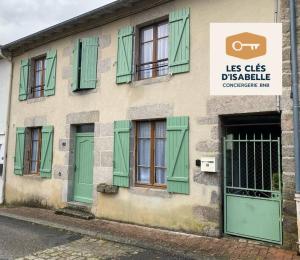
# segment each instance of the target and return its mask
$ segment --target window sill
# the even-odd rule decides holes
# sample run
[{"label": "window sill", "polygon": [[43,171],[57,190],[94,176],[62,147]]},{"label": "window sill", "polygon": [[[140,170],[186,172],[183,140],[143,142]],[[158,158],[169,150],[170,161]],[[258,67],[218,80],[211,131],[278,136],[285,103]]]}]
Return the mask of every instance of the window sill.
[{"label": "window sill", "polygon": [[166,189],[161,189],[150,187],[146,187],[132,186],[131,188],[130,186],[129,192],[133,194],[145,196],[157,197],[166,198],[171,198],[172,196],[172,194],[168,193]]},{"label": "window sill", "polygon": [[42,177],[38,174],[23,174],[22,177],[33,179],[43,180],[42,179],[44,178],[40,178]]},{"label": "window sill", "polygon": [[46,97],[39,97],[35,98],[28,98],[27,101],[28,104],[33,103],[40,102],[46,100]]},{"label": "window sill", "polygon": [[137,87],[149,85],[160,83],[167,82],[171,80],[172,76],[173,75],[169,74],[167,75],[154,78],[150,78],[146,79],[133,81],[129,84],[131,88],[132,87]]}]

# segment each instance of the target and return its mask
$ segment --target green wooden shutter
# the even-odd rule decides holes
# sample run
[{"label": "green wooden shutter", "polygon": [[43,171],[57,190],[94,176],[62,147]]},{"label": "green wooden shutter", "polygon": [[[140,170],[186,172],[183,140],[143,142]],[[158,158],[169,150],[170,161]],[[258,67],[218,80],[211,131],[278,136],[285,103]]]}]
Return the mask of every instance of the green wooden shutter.
[{"label": "green wooden shutter", "polygon": [[184,9],[172,12],[169,15],[169,65],[170,73],[175,74],[179,73],[188,72],[190,67],[189,63],[190,61],[190,11],[188,7]]},{"label": "green wooden shutter", "polygon": [[55,94],[56,76],[56,65],[57,57],[56,50],[51,50],[47,52],[46,63],[46,71],[45,84],[44,95],[46,96],[50,96]]},{"label": "green wooden shutter", "polygon": [[167,172],[167,186],[168,192],[178,193],[189,194],[189,131],[189,117],[171,117],[167,119],[167,143],[166,150]]},{"label": "green wooden shutter", "polygon": [[82,44],[81,63],[81,70],[80,85],[80,89],[91,89],[96,88],[97,76],[97,72],[98,50],[98,37],[92,37],[88,38],[84,38],[81,40]]},{"label": "green wooden shutter", "polygon": [[133,27],[129,26],[126,27],[121,29],[120,29],[118,33],[118,43],[117,64],[117,74],[116,81],[118,84],[123,83],[128,83],[132,81],[133,69],[133,31],[134,31]]},{"label": "green wooden shutter", "polygon": [[79,79],[79,75],[80,57],[80,44],[81,46],[80,40],[77,40],[75,43],[73,51],[72,64],[72,91],[76,91],[79,90],[79,86],[80,84]]},{"label": "green wooden shutter", "polygon": [[41,177],[46,178],[51,178],[52,167],[53,147],[53,126],[44,126],[42,129],[42,139],[41,156],[40,173]]},{"label": "green wooden shutter", "polygon": [[130,168],[129,170],[130,162],[130,137],[131,121],[115,121],[114,124],[114,150],[113,173],[113,184],[117,186],[124,187],[129,187],[129,174]]},{"label": "green wooden shutter", "polygon": [[27,98],[28,87],[29,71],[30,65],[28,59],[26,60],[21,60],[20,71],[20,75],[19,92],[19,99],[20,101],[28,99]]},{"label": "green wooden shutter", "polygon": [[23,175],[24,161],[25,142],[25,128],[17,128],[16,131],[16,145],[15,149],[14,166],[14,173],[17,175]]}]

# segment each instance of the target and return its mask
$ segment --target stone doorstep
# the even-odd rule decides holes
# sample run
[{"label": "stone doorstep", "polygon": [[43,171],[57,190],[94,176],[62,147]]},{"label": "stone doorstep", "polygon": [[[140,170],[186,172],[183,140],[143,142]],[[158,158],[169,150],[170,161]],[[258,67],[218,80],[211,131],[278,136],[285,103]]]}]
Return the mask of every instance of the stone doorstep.
[{"label": "stone doorstep", "polygon": [[78,218],[88,220],[94,219],[95,217],[92,213],[84,212],[86,211],[77,210],[73,208],[66,207],[66,208],[57,209],[55,210],[55,214]]},{"label": "stone doorstep", "polygon": [[185,257],[189,256],[196,259],[226,259],[300,259],[297,255],[295,251],[291,251],[253,241],[231,237],[217,238],[207,237],[179,232],[141,226],[105,220],[97,219],[87,221],[54,214],[53,210],[20,207],[18,208],[0,208],[0,216],[3,216],[38,224],[66,230],[73,232],[95,237],[99,239],[121,243],[149,249],[154,249],[177,254]]}]

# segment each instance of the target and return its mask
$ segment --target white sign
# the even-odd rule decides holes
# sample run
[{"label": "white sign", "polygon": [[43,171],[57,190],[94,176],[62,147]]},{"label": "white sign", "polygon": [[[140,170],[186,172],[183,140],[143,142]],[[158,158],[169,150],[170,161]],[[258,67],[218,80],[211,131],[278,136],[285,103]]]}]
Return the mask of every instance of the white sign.
[{"label": "white sign", "polygon": [[210,95],[282,95],[282,24],[278,23],[210,23]]}]

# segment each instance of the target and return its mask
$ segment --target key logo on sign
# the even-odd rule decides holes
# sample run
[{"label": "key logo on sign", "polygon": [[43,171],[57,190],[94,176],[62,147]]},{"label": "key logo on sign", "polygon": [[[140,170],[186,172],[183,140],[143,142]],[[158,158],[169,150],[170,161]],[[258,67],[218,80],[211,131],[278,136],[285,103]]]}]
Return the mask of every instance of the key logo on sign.
[{"label": "key logo on sign", "polygon": [[226,38],[226,53],[227,55],[243,59],[250,59],[261,56],[265,55],[267,50],[266,43],[266,38],[263,36],[250,33],[246,32],[243,33],[234,35],[233,35]]}]

